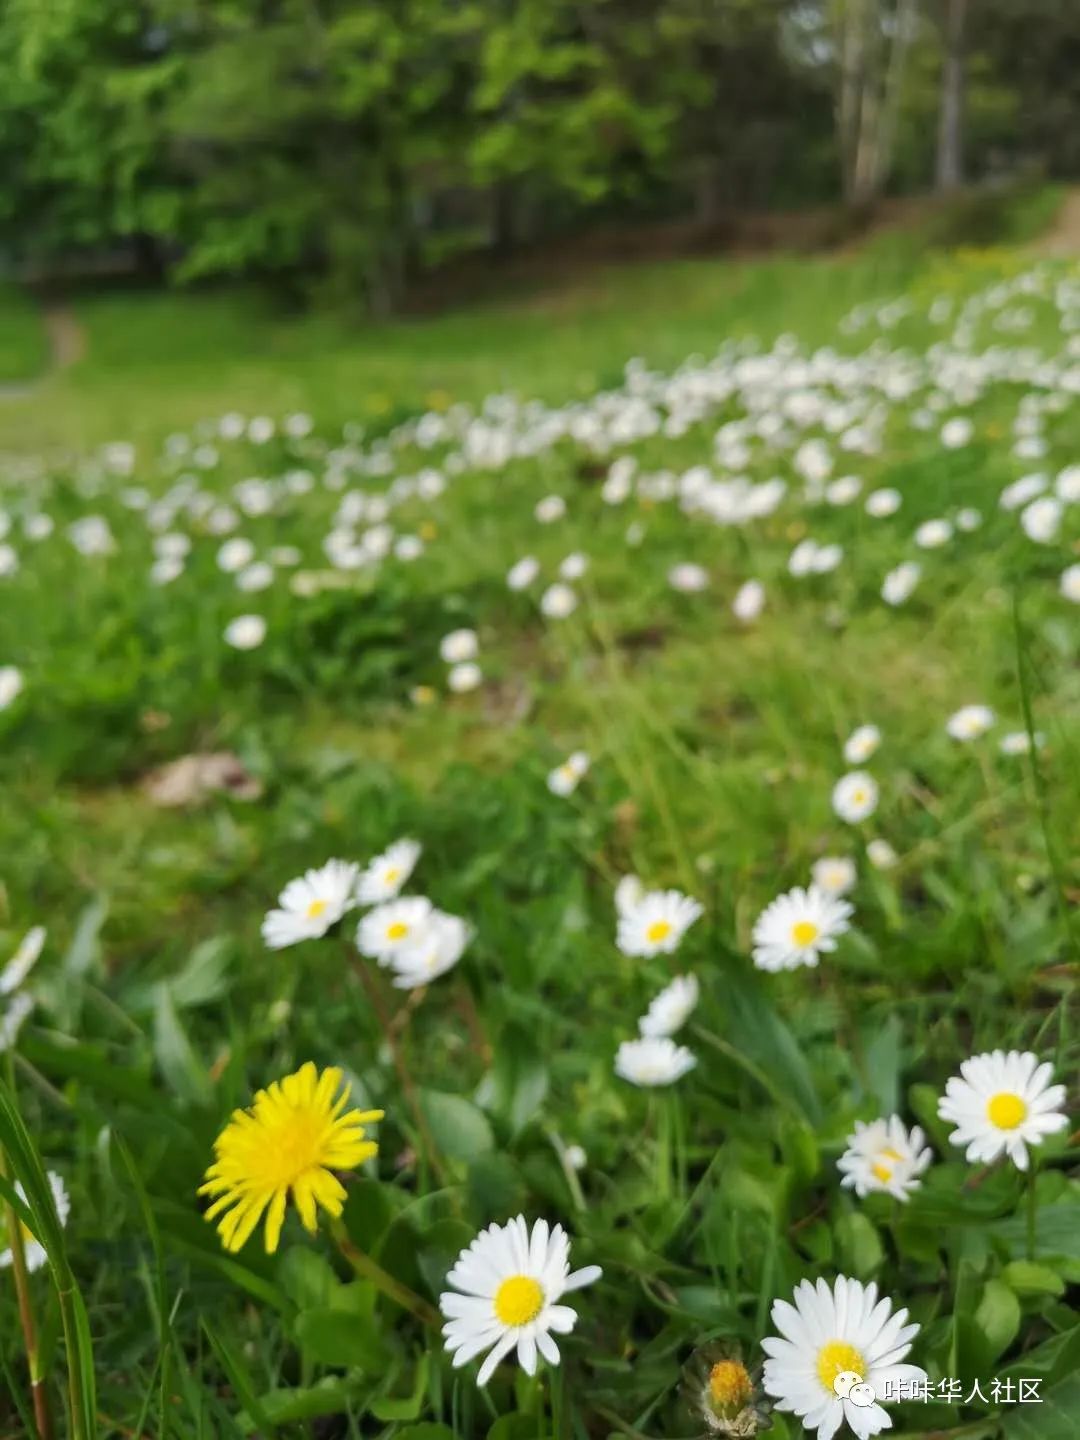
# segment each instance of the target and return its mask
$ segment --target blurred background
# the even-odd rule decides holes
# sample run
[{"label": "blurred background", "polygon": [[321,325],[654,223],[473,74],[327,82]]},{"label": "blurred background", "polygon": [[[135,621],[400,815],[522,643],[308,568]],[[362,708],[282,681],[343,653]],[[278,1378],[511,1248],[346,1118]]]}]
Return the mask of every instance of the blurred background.
[{"label": "blurred background", "polygon": [[[1080,168],[1080,3],[1074,0],[137,0],[7,0],[0,12],[0,383],[14,399],[44,370],[76,366],[91,348],[96,373],[115,363],[221,360],[266,319],[265,306],[356,326],[416,312],[437,313],[600,262],[838,250],[884,225],[917,233],[917,246],[1013,243],[1038,226]],[[56,432],[26,407],[0,409],[0,447],[104,436],[126,413],[105,394],[98,408],[105,434],[79,420],[80,395],[63,396],[74,423]],[[187,306],[116,303],[134,292],[189,297]],[[341,344],[323,333],[298,347],[313,352]],[[278,337],[253,344],[258,353],[293,344]],[[92,301],[75,313],[57,301]]]}]

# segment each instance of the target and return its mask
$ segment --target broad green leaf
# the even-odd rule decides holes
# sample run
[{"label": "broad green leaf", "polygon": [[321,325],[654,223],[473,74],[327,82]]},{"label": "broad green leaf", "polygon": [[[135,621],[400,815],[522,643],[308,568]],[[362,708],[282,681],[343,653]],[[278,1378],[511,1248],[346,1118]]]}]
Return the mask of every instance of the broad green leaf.
[{"label": "broad green leaf", "polygon": [[975,1316],[975,1320],[986,1342],[988,1359],[994,1361],[1013,1343],[1019,1331],[1021,1320],[1020,1304],[1015,1294],[1003,1280],[991,1279],[986,1282]]},{"label": "broad green leaf", "polygon": [[494,1148],[494,1139],[490,1124],[483,1112],[463,1097],[438,1091],[424,1090],[420,1092],[420,1102],[435,1142],[441,1153],[453,1160],[469,1161],[481,1154]]}]

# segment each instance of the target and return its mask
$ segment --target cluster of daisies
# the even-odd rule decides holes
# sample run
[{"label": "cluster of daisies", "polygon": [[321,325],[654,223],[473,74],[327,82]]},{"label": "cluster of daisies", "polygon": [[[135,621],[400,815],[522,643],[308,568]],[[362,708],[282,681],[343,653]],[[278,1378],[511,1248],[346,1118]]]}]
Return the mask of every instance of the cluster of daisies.
[{"label": "cluster of daisies", "polygon": [[439,910],[426,897],[401,895],[421,855],[421,845],[410,839],[400,839],[362,868],[359,864],[335,859],[290,881],[262,922],[262,935],[269,948],[280,949],[324,935],[354,909],[368,906],[355,935],[359,953],[391,971],[394,986],[406,989],[418,989],[453,968],[462,957],[471,931],[463,919]]}]

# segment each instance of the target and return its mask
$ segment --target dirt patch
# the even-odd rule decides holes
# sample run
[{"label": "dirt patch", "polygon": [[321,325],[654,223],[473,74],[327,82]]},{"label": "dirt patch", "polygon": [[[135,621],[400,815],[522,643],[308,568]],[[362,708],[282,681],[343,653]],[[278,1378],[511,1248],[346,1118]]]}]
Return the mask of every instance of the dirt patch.
[{"label": "dirt patch", "polygon": [[49,344],[52,370],[59,371],[69,368],[83,359],[87,349],[87,336],[83,327],[69,308],[63,305],[52,304],[43,311],[43,322]]},{"label": "dirt patch", "polygon": [[1038,254],[1054,257],[1064,257],[1080,254],[1080,188],[1074,188],[1068,192],[1049,231],[1042,237],[1034,248]]}]

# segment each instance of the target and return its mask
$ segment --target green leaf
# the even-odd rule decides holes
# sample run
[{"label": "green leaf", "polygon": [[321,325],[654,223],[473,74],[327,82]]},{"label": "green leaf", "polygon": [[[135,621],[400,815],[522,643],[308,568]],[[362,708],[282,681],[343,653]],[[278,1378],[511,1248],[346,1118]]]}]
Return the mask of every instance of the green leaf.
[{"label": "green leaf", "polygon": [[1016,1260],[1006,1265],[1002,1273],[1002,1279],[1017,1295],[1063,1294],[1066,1287],[1063,1278],[1051,1268],[1024,1260]]},{"label": "green leaf", "polygon": [[333,1295],[341,1283],[326,1258],[306,1245],[294,1245],[286,1251],[278,1266],[278,1278],[282,1288],[301,1310],[329,1306]]},{"label": "green leaf", "polygon": [[1002,1280],[990,1279],[986,1284],[974,1318],[986,1342],[988,1361],[996,1360],[1013,1342],[1019,1332],[1021,1320],[1021,1310],[1019,1301],[1013,1291]]},{"label": "green leaf", "polygon": [[169,988],[162,984],[158,989],[154,1012],[154,1049],[159,1066],[168,1084],[180,1098],[188,1103],[204,1107],[210,1105],[212,1098],[212,1088],[205,1068],[197,1058],[178,1013]]},{"label": "green leaf", "polygon": [[[1080,1202],[1070,1201],[1040,1206],[1036,1214],[1035,1249],[1037,1255],[1080,1258]],[[1027,1219],[1025,1215],[1017,1215],[991,1226],[989,1234],[1003,1242],[1010,1253],[1025,1252],[1027,1243]]]},{"label": "green leaf", "polygon": [[463,1097],[438,1091],[421,1090],[420,1101],[423,1111],[440,1151],[450,1159],[469,1161],[477,1156],[494,1148],[494,1139],[489,1121],[477,1107]]},{"label": "green leaf", "polygon": [[867,1216],[862,1211],[853,1211],[838,1218],[835,1229],[838,1245],[840,1266],[847,1273],[861,1279],[867,1278],[879,1268],[884,1259],[884,1248],[878,1232]]},{"label": "green leaf", "polygon": [[1077,1420],[1080,1415],[1080,1373],[1074,1373],[1040,1394],[1040,1403],[1019,1404],[1007,1410],[1001,1419],[1001,1434],[1004,1440],[1076,1440]]},{"label": "green leaf", "polygon": [[899,1108],[900,1078],[902,1047],[902,1027],[898,1016],[894,1013],[888,1016],[883,1024],[875,1026],[871,1036],[865,1045],[865,1067],[871,1092],[880,1107],[880,1113],[887,1115],[896,1113]]},{"label": "green leaf", "polygon": [[[283,1425],[327,1415],[344,1413],[349,1405],[370,1383],[364,1376],[346,1379],[328,1378],[311,1387],[274,1389],[265,1393],[256,1401],[260,1412],[271,1425]],[[237,1422],[246,1433],[260,1427],[250,1413],[241,1413]]]},{"label": "green leaf", "polygon": [[312,1360],[327,1365],[359,1368],[370,1374],[377,1374],[386,1363],[386,1350],[374,1318],[344,1312],[339,1308],[326,1307],[305,1310],[296,1318],[296,1337],[303,1351]]},{"label": "green leaf", "polygon": [[493,1066],[479,1086],[475,1098],[477,1104],[504,1120],[512,1135],[516,1135],[539,1111],[548,1092],[549,1074],[546,1064],[536,1049],[532,1038],[519,1027],[511,1026],[502,1038]]},{"label": "green leaf", "polygon": [[449,1426],[432,1422],[425,1422],[414,1425],[406,1426],[396,1432],[395,1440],[461,1440]]},{"label": "green leaf", "polygon": [[368,1409],[375,1418],[385,1422],[415,1420],[423,1406],[429,1373],[429,1355],[425,1352],[420,1356],[416,1366],[413,1388],[410,1395],[398,1398],[389,1396],[378,1397],[370,1402]]}]

